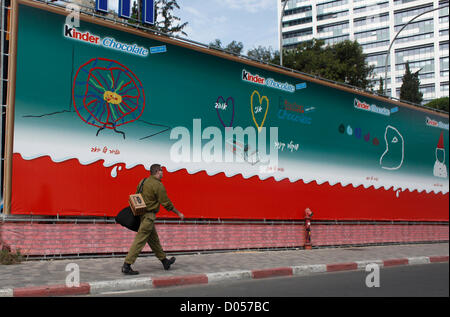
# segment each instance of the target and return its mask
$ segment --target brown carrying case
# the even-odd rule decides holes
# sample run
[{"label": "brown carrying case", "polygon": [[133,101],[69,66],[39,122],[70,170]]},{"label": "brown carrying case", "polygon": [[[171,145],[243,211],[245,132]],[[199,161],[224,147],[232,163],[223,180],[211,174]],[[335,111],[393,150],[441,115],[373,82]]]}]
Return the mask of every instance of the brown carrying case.
[{"label": "brown carrying case", "polygon": [[146,179],[145,179],[143,180],[142,180],[139,186],[138,192],[137,194],[133,194],[129,196],[129,204],[132,211],[135,216],[139,216],[145,214],[146,210],[146,205],[143,198],[141,194],[142,192],[143,185]]}]

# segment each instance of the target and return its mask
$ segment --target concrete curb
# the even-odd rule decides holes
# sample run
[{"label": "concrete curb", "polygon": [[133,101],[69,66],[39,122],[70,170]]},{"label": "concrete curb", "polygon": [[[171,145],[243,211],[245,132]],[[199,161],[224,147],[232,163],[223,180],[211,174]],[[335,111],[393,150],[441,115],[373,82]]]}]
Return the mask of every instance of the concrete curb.
[{"label": "concrete curb", "polygon": [[382,260],[368,260],[345,263],[303,265],[287,267],[264,269],[235,271],[190,275],[162,277],[144,277],[129,279],[121,279],[110,281],[101,281],[85,283],[81,283],[78,287],[68,287],[64,285],[52,285],[16,288],[0,289],[0,297],[34,297],[67,296],[97,294],[120,291],[141,290],[156,288],[186,285],[193,285],[217,283],[236,280],[246,280],[286,276],[299,276],[317,273],[364,270],[368,264],[376,264],[382,267],[425,264],[449,261],[449,256],[439,256],[427,257],[417,257]]}]

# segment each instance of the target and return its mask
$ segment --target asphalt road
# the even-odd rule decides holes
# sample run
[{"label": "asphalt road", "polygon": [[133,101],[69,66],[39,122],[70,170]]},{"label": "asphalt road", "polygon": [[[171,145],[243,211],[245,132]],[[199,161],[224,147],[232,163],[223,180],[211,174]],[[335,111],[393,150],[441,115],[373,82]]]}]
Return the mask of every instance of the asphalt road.
[{"label": "asphalt road", "polygon": [[323,273],[312,275],[296,277],[269,278],[265,279],[237,281],[213,284],[175,287],[127,292],[121,292],[102,294],[97,296],[132,297],[184,297],[191,298],[196,302],[201,303],[196,297],[227,297],[240,298],[293,297],[449,297],[449,266],[448,262],[419,265],[400,266],[380,268],[378,276],[376,268],[369,271],[346,271],[331,273]]}]

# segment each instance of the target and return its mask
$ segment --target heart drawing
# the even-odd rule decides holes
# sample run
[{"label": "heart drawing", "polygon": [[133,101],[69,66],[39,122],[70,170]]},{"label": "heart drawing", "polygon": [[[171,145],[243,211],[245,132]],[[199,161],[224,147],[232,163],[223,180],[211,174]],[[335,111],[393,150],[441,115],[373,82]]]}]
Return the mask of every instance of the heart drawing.
[{"label": "heart drawing", "polygon": [[232,115],[230,123],[227,126],[224,122],[220,114],[219,108],[216,105],[216,111],[219,119],[221,123],[225,128],[230,127],[232,127],[233,121],[234,121],[235,109],[234,99],[232,97],[228,97],[226,101],[225,100],[222,96],[219,96],[216,103],[217,104],[221,103],[221,102],[228,106],[230,106],[230,103],[229,103],[231,100],[232,108]]},{"label": "heart drawing", "polygon": [[[258,132],[260,132],[265,122],[269,108],[269,100],[266,95],[261,97],[261,96],[257,90],[256,90],[252,93],[251,98],[251,111],[253,118],[253,120],[255,124],[258,129]],[[259,124],[257,121],[255,115],[255,108],[253,100],[255,95],[257,95],[259,100],[259,105],[257,105],[257,109],[262,111],[262,105],[264,100],[266,101],[267,105],[264,116],[261,122]]]}]

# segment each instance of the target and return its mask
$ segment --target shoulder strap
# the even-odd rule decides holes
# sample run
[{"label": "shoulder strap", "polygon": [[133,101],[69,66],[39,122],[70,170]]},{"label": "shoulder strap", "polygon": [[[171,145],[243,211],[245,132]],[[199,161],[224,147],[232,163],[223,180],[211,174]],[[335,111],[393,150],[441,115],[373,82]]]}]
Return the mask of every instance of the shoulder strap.
[{"label": "shoulder strap", "polygon": [[144,184],[147,178],[144,178],[140,183],[138,190],[138,193],[142,193],[143,187]]}]

